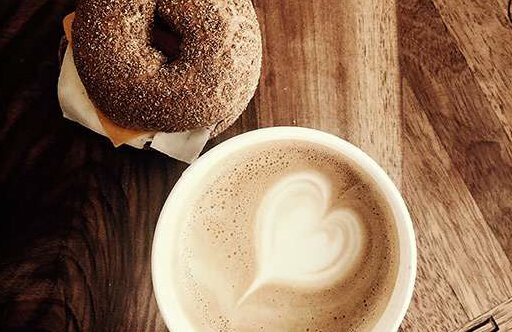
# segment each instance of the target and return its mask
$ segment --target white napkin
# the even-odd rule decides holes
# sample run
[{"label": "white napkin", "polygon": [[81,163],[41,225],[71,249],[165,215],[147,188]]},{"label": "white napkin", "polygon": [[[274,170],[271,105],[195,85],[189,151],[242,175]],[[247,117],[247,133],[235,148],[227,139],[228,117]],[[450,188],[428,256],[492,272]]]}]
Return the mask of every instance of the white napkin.
[{"label": "white napkin", "polygon": [[[64,117],[70,120],[78,123],[104,136],[107,136],[98,118],[95,107],[89,98],[76,69],[74,62],[72,48],[68,44],[62,65],[58,85],[58,96],[62,111]],[[173,133],[169,133],[159,132],[155,134],[150,133],[134,139],[126,144],[141,150],[147,142],[151,142],[151,147],[173,158],[189,163],[193,162],[199,156],[210,136],[210,127],[190,131]]]}]

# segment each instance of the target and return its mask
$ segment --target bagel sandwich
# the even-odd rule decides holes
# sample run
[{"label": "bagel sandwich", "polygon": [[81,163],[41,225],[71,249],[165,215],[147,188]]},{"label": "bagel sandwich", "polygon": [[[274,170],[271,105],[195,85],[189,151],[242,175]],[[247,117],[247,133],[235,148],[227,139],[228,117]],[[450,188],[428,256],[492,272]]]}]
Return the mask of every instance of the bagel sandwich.
[{"label": "bagel sandwich", "polygon": [[[253,95],[259,79],[261,64],[261,35],[251,2],[247,0],[237,2],[164,0],[160,1],[143,1],[141,6],[133,6],[130,1],[89,0],[79,2],[77,10],[64,18],[65,43],[58,89],[59,101],[65,117],[109,138],[116,147],[125,144],[138,148],[151,147],[177,159],[190,162],[197,158],[207,141],[229,127],[246,107]],[[166,38],[164,45],[156,49],[151,38],[155,23],[155,17],[177,30],[181,39]],[[179,51],[170,56],[173,49]],[[192,22],[192,17],[199,22]]]}]

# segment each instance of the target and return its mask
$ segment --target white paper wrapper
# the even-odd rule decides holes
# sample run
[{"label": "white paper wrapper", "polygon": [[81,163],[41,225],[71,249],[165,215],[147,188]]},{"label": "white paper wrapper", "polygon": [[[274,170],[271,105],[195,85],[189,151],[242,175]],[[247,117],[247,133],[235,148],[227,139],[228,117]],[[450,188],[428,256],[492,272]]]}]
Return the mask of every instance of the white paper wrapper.
[{"label": "white paper wrapper", "polygon": [[[99,120],[94,106],[89,98],[85,89],[80,79],[75,66],[71,47],[68,45],[63,61],[60,75],[58,83],[58,97],[64,117],[70,120],[78,123],[104,136],[107,136]],[[147,142],[151,142],[151,147],[173,158],[189,163],[195,160],[203,149],[210,136],[210,128],[204,128],[191,131],[172,133],[167,133],[161,132],[154,134],[149,133],[128,142],[127,144],[138,149],[142,149]]]}]

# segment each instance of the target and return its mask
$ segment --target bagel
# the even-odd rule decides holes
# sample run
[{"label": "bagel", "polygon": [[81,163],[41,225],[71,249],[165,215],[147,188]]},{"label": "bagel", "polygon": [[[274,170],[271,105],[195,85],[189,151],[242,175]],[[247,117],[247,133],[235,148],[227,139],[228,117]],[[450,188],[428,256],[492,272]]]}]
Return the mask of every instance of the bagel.
[{"label": "bagel", "polygon": [[[234,122],[246,107],[254,93],[259,79],[261,64],[261,36],[255,12],[250,0],[84,0],[79,2],[72,25],[72,47],[76,69],[89,97],[97,109],[111,121],[122,128],[145,132],[180,132],[209,127],[214,128],[212,136],[218,134]],[[151,43],[151,33],[156,15],[182,38],[177,58],[171,59]]]}]

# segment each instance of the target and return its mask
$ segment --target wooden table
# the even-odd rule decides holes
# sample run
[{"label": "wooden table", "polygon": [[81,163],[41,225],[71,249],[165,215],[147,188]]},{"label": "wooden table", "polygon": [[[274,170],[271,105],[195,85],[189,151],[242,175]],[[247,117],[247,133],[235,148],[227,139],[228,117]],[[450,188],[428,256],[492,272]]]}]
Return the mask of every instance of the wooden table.
[{"label": "wooden table", "polygon": [[[254,0],[264,38],[264,65],[259,88],[247,111],[235,125],[211,143],[209,147],[247,130],[276,125],[310,126],[339,135],[364,149],[384,167],[402,191],[414,220],[418,245],[418,277],[414,298],[402,327],[403,331],[498,331],[512,331],[512,97],[512,24],[507,19],[507,0],[392,0],[386,1],[352,0],[278,1]],[[62,32],[60,20],[76,6],[72,0],[4,0],[0,2],[0,228],[0,331],[19,331],[166,331],[153,296],[150,275],[151,241],[158,214],[169,191],[187,165],[150,151],[140,151],[125,147],[114,149],[106,139],[61,118],[56,92],[58,69],[57,49]]]}]

